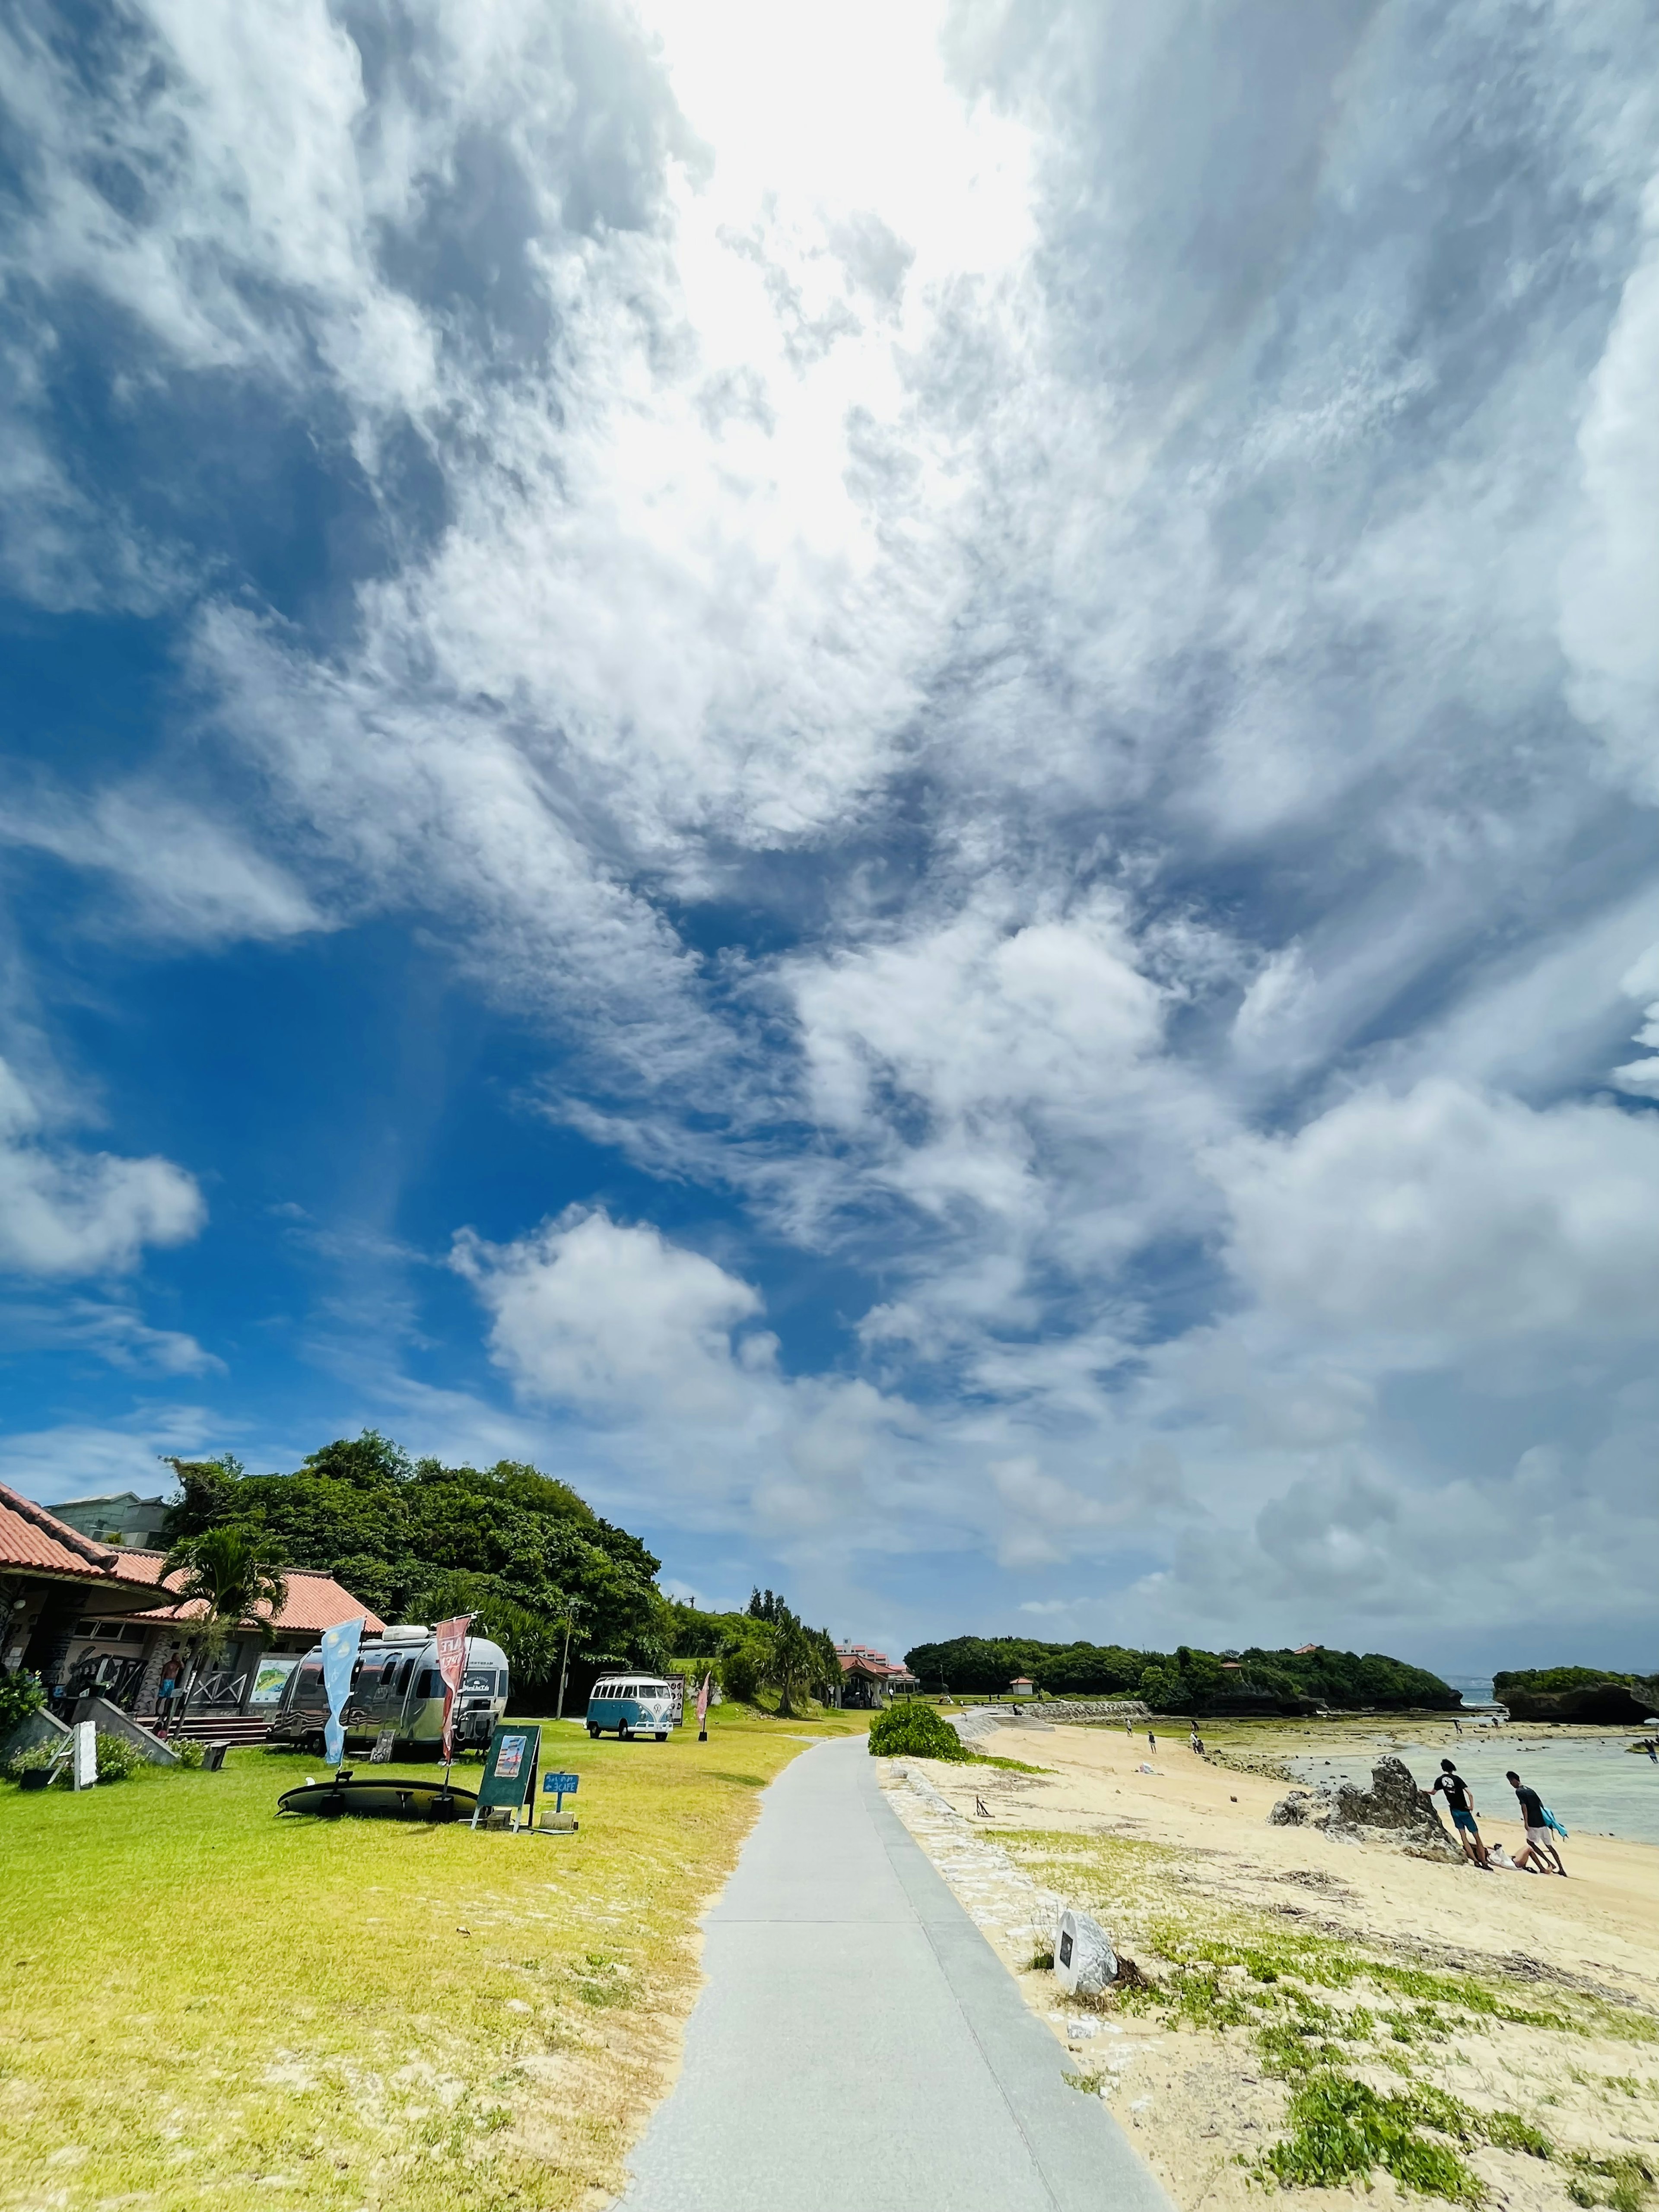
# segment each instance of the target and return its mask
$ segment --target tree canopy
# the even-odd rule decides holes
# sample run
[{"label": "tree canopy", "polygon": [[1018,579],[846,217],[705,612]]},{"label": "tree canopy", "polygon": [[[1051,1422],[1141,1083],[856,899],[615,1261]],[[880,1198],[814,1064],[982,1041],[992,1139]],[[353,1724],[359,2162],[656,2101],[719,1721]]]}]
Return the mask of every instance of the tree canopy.
[{"label": "tree canopy", "polygon": [[1509,1689],[1540,1693],[1559,1692],[1610,1684],[1643,1691],[1659,1691],[1659,1675],[1644,1676],[1577,1665],[1565,1665],[1545,1668],[1528,1668],[1502,1671],[1494,1675],[1494,1695],[1501,1699]]},{"label": "tree canopy", "polygon": [[825,1629],[810,1630],[790,1608],[781,1594],[756,1589],[745,1612],[714,1613],[674,1600],[667,1602],[671,1649],[674,1656],[711,1665],[727,1696],[750,1703],[763,1686],[778,1692],[780,1712],[790,1711],[793,1699],[803,1695],[828,1699],[838,1689],[842,1675],[833,1638]]},{"label": "tree canopy", "polygon": [[1380,1654],[1358,1655],[1320,1648],[1306,1652],[1253,1649],[1218,1655],[1184,1644],[1170,1653],[1081,1642],[1064,1644],[1028,1638],[964,1637],[915,1646],[905,1657],[926,1691],[944,1688],[980,1694],[1005,1692],[1020,1676],[1029,1677],[1037,1689],[1054,1696],[1142,1697],[1158,1711],[1186,1713],[1212,1710],[1233,1698],[1270,1698],[1287,1703],[1311,1698],[1330,1707],[1450,1710],[1461,1702],[1459,1693],[1424,1669]]},{"label": "tree canopy", "polygon": [[610,1663],[660,1668],[669,1655],[670,1611],[653,1582],[659,1563],[638,1538],[599,1516],[570,1486],[526,1463],[503,1461],[485,1470],[409,1457],[396,1443],[372,1430],[354,1439],[337,1439],[308,1455],[293,1473],[249,1475],[233,1456],[198,1462],[171,1461],[179,1485],[166,1528],[170,1545],[183,1547],[214,1529],[244,1528],[258,1537],[260,1555],[289,1566],[325,1570],[387,1620],[430,1620],[467,1610],[507,1649],[518,1695],[556,1684],[568,1622],[574,1678]]}]

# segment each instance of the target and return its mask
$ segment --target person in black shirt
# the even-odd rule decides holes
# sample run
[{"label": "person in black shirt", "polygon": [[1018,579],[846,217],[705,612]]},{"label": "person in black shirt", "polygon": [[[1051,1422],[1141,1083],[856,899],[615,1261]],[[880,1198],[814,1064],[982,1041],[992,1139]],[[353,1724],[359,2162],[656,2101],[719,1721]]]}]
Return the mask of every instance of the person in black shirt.
[{"label": "person in black shirt", "polygon": [[1429,1793],[1430,1796],[1444,1794],[1454,1826],[1467,1856],[1484,1869],[1491,1866],[1487,1852],[1479,1833],[1471,1790],[1466,1781],[1456,1771],[1451,1759],[1443,1758],[1440,1774]]},{"label": "person in black shirt", "polygon": [[1505,1775],[1514,1789],[1520,1807],[1526,1838],[1524,1847],[1516,1855],[1516,1864],[1524,1869],[1560,1874],[1565,1878],[1566,1871],[1553,1840],[1551,1826],[1538,1792],[1522,1783],[1513,1770]]}]

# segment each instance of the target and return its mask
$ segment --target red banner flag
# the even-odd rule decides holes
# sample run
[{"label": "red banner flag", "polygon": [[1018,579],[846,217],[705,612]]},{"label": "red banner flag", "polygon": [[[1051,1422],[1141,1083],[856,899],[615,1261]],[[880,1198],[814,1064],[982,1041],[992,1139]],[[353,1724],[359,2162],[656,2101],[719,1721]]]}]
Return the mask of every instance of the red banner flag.
[{"label": "red banner flag", "polygon": [[444,1708],[441,1752],[447,1766],[453,1756],[453,1718],[456,1701],[461,1691],[465,1667],[470,1616],[461,1616],[438,1624],[434,1630],[439,1674],[444,1684]]}]

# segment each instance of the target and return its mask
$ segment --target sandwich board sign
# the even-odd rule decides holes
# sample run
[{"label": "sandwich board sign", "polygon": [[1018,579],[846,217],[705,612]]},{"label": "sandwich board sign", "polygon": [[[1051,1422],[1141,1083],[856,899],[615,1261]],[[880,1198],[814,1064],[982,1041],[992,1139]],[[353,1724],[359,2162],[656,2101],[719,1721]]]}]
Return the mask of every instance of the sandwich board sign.
[{"label": "sandwich board sign", "polygon": [[539,1763],[540,1725],[502,1720],[495,1723],[485,1761],[471,1826],[477,1827],[481,1815],[494,1810],[509,1811],[514,1828],[524,1808],[534,1803],[536,1779]]}]

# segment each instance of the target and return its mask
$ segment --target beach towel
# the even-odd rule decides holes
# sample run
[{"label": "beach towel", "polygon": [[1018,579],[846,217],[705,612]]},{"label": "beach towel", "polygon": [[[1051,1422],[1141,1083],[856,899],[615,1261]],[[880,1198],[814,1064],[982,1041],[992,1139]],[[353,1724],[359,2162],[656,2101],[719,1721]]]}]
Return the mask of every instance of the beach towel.
[{"label": "beach towel", "polygon": [[1566,1830],[1559,1822],[1548,1807],[1540,1804],[1545,1823],[1565,1840],[1570,1839]]}]

